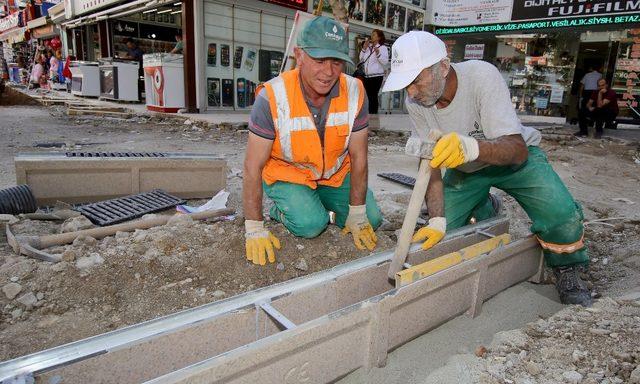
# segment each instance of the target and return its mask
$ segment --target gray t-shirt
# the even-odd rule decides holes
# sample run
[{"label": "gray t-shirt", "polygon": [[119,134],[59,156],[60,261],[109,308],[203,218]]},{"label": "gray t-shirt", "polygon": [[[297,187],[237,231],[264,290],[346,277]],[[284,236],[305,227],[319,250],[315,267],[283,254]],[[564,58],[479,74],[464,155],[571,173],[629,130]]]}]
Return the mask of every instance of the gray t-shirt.
[{"label": "gray t-shirt", "polygon": [[[427,108],[413,102],[407,98],[406,106],[416,130],[424,137],[430,136],[430,130],[438,129],[443,135],[452,132],[470,136],[480,140],[492,140],[502,136],[520,134],[528,146],[538,146],[541,140],[540,132],[532,128],[523,126],[517,116],[511,102],[511,97],[505,82],[496,67],[484,61],[471,60],[461,63],[452,64],[458,78],[458,86],[454,98],[447,107],[439,109],[434,106]],[[469,173],[484,168],[487,164],[477,161],[459,166],[455,169]]]},{"label": "gray t-shirt", "polygon": [[[250,131],[261,137],[272,140],[275,140],[275,129],[269,103],[267,91],[263,89],[258,95],[251,111],[248,127]],[[326,119],[331,100],[333,98],[339,96],[339,80],[330,91],[321,108],[317,108],[307,102],[307,105],[314,119],[314,122],[323,145]],[[351,132],[356,132],[368,127],[368,100],[365,92],[364,97],[363,104],[355,119]]]}]

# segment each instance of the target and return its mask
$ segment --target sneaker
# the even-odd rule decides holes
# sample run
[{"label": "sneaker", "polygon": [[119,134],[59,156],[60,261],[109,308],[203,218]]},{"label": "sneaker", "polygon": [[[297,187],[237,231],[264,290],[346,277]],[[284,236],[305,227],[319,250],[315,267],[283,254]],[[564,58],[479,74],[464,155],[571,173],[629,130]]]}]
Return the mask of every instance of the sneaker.
[{"label": "sneaker", "polygon": [[602,138],[602,134],[604,133],[601,132],[597,132],[594,134],[594,138],[596,139],[600,139]]},{"label": "sneaker", "polygon": [[587,137],[588,135],[589,134],[581,131],[577,131],[579,132],[576,132],[572,135],[579,137]]},{"label": "sneaker", "polygon": [[592,300],[591,293],[584,282],[579,275],[580,267],[574,265],[555,268],[553,269],[556,280],[556,288],[559,294],[560,300],[563,304],[578,304],[589,308],[592,304]]}]

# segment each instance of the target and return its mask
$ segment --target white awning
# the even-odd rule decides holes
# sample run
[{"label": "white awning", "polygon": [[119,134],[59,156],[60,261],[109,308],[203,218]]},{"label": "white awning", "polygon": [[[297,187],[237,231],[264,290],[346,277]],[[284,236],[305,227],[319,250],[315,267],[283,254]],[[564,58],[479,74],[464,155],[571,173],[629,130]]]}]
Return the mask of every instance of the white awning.
[{"label": "white awning", "polygon": [[62,2],[50,8],[49,7],[48,13],[50,18],[53,23],[58,23],[62,22],[65,18],[65,4],[66,3]]},{"label": "white awning", "polygon": [[25,35],[26,27],[17,27],[19,28],[12,29],[4,32],[0,34],[0,41],[5,41],[11,44],[21,42],[25,40]]},{"label": "white awning", "polygon": [[78,26],[95,23],[98,21],[123,17],[131,14],[140,12],[160,6],[176,2],[176,0],[136,0],[118,6],[95,13],[64,22],[62,23],[65,28],[74,28]]},{"label": "white awning", "polygon": [[28,29],[32,29],[43,26],[47,24],[48,20],[47,16],[44,16],[30,21],[27,23],[27,27]]}]

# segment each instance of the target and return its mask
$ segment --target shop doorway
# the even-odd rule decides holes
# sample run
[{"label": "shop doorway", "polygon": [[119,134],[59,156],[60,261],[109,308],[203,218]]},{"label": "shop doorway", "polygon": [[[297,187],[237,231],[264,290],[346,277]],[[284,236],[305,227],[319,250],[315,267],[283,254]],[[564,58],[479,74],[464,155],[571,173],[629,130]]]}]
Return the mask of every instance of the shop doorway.
[{"label": "shop doorway", "polygon": [[579,47],[571,90],[571,101],[568,109],[567,120],[573,124],[577,123],[580,96],[579,91],[582,78],[592,69],[598,70],[611,85],[618,46],[618,42],[608,41],[602,41],[600,42],[581,42]]}]

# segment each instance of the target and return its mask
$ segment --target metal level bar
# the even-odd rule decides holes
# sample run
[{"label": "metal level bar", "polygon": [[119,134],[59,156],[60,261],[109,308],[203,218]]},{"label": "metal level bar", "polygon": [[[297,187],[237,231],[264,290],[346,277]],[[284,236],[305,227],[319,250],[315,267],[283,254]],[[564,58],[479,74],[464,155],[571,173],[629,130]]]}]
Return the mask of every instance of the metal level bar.
[{"label": "metal level bar", "polygon": [[296,328],[296,324],[292,322],[276,309],[269,302],[259,303],[259,307],[280,324],[288,330]]},{"label": "metal level bar", "polygon": [[492,238],[496,237],[496,235],[485,231],[480,229],[479,229],[475,232],[479,234],[487,237]]},{"label": "metal level bar", "polygon": [[[19,375],[44,372],[65,365],[126,347],[165,334],[189,327],[194,324],[215,319],[231,312],[254,307],[255,303],[267,301],[329,282],[360,270],[387,262],[393,257],[393,250],[375,254],[346,263],[327,270],[241,294],[231,298],[207,304],[113,331],[0,363],[0,381],[9,379]],[[449,232],[442,241],[450,240],[472,234],[478,229],[486,229],[507,223],[506,217],[502,215],[495,218]],[[413,244],[409,254],[421,251],[421,244]]]}]

